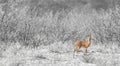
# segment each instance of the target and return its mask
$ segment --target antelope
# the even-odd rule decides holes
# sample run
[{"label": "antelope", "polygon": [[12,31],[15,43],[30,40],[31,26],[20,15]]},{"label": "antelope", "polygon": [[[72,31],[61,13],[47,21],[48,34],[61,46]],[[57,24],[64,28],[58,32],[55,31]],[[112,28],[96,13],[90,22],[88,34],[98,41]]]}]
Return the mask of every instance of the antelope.
[{"label": "antelope", "polygon": [[87,48],[90,46],[91,42],[91,35],[88,35],[87,37],[87,41],[83,40],[84,41],[77,40],[74,44],[74,55],[78,55],[76,54],[78,53],[80,48],[83,47],[86,49],[84,55],[88,54],[87,53]]}]

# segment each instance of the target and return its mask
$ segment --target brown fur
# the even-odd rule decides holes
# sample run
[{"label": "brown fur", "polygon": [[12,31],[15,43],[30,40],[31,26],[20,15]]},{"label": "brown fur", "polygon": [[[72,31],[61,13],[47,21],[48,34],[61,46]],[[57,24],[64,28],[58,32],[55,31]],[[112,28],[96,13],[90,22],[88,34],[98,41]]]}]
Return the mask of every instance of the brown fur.
[{"label": "brown fur", "polygon": [[91,35],[89,35],[87,36],[88,40],[86,42],[85,40],[81,41],[77,40],[74,44],[74,48],[75,46],[74,51],[74,55],[76,52],[76,55],[81,47],[82,47],[86,48],[85,54],[86,53],[87,55],[87,49],[90,45],[91,43]]}]

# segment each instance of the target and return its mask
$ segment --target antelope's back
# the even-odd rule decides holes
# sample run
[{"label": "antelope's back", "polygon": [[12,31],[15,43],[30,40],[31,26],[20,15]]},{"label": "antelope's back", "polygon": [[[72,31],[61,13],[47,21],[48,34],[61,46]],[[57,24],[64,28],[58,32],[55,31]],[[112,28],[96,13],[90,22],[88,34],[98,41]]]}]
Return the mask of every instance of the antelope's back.
[{"label": "antelope's back", "polygon": [[79,46],[80,47],[81,45],[81,41],[77,40],[74,44],[75,46]]}]

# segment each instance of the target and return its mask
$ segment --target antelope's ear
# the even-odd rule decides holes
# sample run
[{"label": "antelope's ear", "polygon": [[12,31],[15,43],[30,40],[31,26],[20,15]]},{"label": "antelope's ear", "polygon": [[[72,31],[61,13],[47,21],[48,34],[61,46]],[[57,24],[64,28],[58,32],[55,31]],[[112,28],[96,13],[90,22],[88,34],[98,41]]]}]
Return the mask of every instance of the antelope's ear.
[{"label": "antelope's ear", "polygon": [[89,34],[86,36],[91,36]]},{"label": "antelope's ear", "polygon": [[88,35],[91,36],[91,34]]},{"label": "antelope's ear", "polygon": [[90,34],[86,36],[88,36],[88,37],[92,35]]}]

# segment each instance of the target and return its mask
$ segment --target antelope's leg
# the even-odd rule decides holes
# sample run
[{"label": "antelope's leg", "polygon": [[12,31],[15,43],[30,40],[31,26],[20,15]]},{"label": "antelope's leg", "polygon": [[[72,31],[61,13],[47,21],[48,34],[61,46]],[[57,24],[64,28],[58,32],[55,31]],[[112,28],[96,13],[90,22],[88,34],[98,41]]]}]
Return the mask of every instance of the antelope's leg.
[{"label": "antelope's leg", "polygon": [[77,52],[76,47],[74,50],[73,57],[74,59],[77,54]]},{"label": "antelope's leg", "polygon": [[76,57],[77,53],[77,46],[74,50],[74,54]]},{"label": "antelope's leg", "polygon": [[76,56],[79,50],[79,47],[77,46],[75,46],[74,51],[74,55]]},{"label": "antelope's leg", "polygon": [[87,53],[87,47],[86,49],[86,55]]},{"label": "antelope's leg", "polygon": [[87,53],[87,48],[85,48],[85,52],[84,55],[88,54]]},{"label": "antelope's leg", "polygon": [[76,50],[74,48],[73,58],[74,58]]}]

